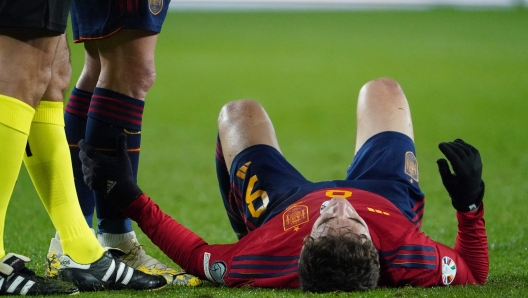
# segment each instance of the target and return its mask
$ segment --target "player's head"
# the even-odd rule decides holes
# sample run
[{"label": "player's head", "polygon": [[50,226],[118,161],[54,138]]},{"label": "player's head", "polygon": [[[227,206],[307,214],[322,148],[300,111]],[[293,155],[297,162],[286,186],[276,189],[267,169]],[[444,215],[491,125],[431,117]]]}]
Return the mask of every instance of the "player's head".
[{"label": "player's head", "polygon": [[323,210],[319,218],[315,221],[311,234],[305,238],[299,261],[299,269],[298,273],[302,290],[311,292],[350,291],[365,290],[375,288],[378,282],[380,271],[378,254],[372,242],[367,225],[347,200],[343,198],[333,198]]}]

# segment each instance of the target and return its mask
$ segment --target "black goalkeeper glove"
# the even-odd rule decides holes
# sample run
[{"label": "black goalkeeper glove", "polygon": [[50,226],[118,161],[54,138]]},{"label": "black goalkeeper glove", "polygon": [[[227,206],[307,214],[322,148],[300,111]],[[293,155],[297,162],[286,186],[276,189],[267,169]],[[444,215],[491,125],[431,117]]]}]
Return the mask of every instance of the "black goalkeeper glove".
[{"label": "black goalkeeper glove", "polygon": [[447,160],[442,158],[437,160],[438,167],[442,181],[451,198],[452,204],[455,209],[461,212],[467,212],[478,208],[482,202],[484,194],[484,183],[482,179],[482,161],[478,150],[469,144],[460,139],[457,139],[453,142],[443,142],[439,144],[439,149],[447,158],[451,164],[454,173],[451,173]]},{"label": "black goalkeeper glove", "polygon": [[110,156],[98,151],[84,140],[79,141],[80,152],[79,156],[82,162],[82,167],[85,183],[93,190],[101,194],[113,205],[119,208],[123,208],[129,205],[143,193],[137,185],[134,178],[130,160],[127,153],[127,138],[125,134],[120,134],[117,138],[117,148],[115,156]]}]

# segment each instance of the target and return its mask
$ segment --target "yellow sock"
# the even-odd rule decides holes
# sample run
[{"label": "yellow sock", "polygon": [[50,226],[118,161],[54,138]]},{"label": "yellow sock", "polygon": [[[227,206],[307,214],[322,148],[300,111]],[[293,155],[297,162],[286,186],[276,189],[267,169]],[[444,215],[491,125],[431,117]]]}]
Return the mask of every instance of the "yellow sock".
[{"label": "yellow sock", "polygon": [[41,101],[36,110],[33,120],[28,140],[28,147],[24,156],[24,162],[36,189],[52,221],[60,236],[63,251],[78,263],[87,264],[92,263],[100,258],[103,254],[104,250],[90,229],[82,213],[78,200],[75,187],[70,155],[64,129],[63,108],[63,102]]},{"label": "yellow sock", "polygon": [[1,142],[0,149],[0,242],[0,259],[5,256],[4,239],[3,240],[6,214],[7,208],[19,173],[32,119],[35,112],[33,108],[21,101],[11,97],[0,94],[0,138]]}]

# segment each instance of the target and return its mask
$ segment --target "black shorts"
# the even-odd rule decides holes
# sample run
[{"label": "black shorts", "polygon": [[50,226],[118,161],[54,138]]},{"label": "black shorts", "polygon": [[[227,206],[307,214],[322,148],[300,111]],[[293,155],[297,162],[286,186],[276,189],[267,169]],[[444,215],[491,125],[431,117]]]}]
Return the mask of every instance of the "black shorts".
[{"label": "black shorts", "polygon": [[0,2],[0,28],[26,28],[47,29],[59,33],[64,33],[67,26],[68,17],[70,4],[71,0],[8,0]]}]

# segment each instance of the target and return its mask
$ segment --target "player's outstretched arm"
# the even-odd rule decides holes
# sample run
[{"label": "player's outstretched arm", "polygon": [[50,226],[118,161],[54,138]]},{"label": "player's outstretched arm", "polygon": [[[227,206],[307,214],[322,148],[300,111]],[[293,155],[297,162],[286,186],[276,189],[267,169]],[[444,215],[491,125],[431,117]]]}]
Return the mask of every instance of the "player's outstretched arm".
[{"label": "player's outstretched arm", "polygon": [[[442,181],[451,198],[452,205],[457,210],[458,228],[458,234],[454,248],[466,262],[476,282],[482,284],[486,282],[489,266],[489,259],[487,238],[485,229],[483,200],[484,192],[484,183],[482,179],[482,163],[479,151],[474,147],[460,139],[450,142],[444,142],[439,144],[439,148],[446,157],[446,159],[439,159],[437,162]],[[454,173],[451,172],[447,160],[450,162]]]},{"label": "player's outstretched arm", "polygon": [[135,221],[145,234],[166,254],[189,273],[205,278],[203,270],[197,270],[203,268],[203,263],[197,262],[202,266],[197,266],[193,260],[199,260],[194,255],[198,253],[197,248],[207,244],[197,235],[161,211],[159,207],[145,195],[137,185],[133,177],[131,163],[127,154],[126,135],[122,134],[117,137],[117,150],[115,155],[111,156],[98,151],[83,140],[78,143],[81,150],[79,155],[83,165],[84,180],[91,189],[103,195],[109,202],[122,210],[125,214]]}]

